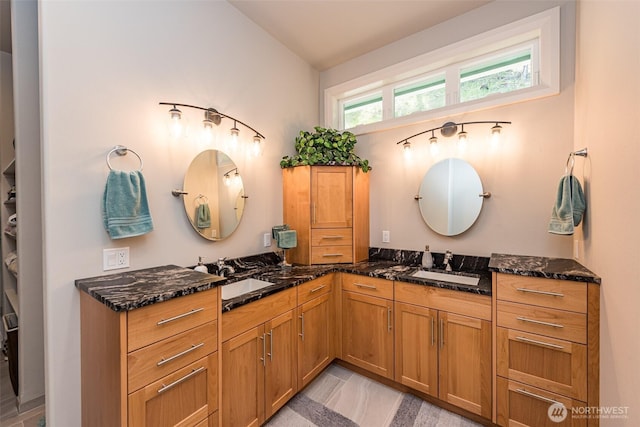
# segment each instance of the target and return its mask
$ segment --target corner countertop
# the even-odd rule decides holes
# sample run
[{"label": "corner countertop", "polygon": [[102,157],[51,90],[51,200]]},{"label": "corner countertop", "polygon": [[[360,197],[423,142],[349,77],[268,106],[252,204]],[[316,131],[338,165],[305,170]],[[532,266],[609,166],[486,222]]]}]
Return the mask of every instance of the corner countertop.
[{"label": "corner countertop", "polygon": [[225,278],[174,265],[156,267],[75,280],[75,286],[109,307],[116,312],[131,310],[177,297],[214,288],[224,282]]},{"label": "corner countertop", "polygon": [[553,258],[534,256],[513,255],[505,254],[492,254],[489,263],[489,270],[495,272],[526,276],[575,281],[601,284],[601,278],[589,270],[573,259]]}]

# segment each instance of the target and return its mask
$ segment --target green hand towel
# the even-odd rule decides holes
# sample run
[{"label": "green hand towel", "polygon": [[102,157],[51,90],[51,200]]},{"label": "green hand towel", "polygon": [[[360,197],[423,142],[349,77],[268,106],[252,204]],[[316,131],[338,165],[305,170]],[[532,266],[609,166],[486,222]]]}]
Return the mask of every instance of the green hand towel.
[{"label": "green hand towel", "polygon": [[196,209],[196,222],[197,228],[207,228],[211,226],[211,217],[209,208],[208,203],[201,203]]},{"label": "green hand towel", "polygon": [[569,235],[573,234],[575,226],[579,225],[582,219],[586,206],[583,190],[578,179],[571,175],[566,175],[561,180],[558,187],[556,202],[553,208],[551,218],[549,225],[549,232],[554,234]]},{"label": "green hand towel", "polygon": [[277,244],[278,248],[285,249],[289,249],[297,247],[297,234],[295,230],[285,230],[277,232]]},{"label": "green hand towel", "polygon": [[106,229],[112,239],[118,239],[142,235],[153,230],[153,225],[148,204],[144,177],[140,171],[127,172],[123,171],[111,170],[108,176],[103,196],[103,221]]}]

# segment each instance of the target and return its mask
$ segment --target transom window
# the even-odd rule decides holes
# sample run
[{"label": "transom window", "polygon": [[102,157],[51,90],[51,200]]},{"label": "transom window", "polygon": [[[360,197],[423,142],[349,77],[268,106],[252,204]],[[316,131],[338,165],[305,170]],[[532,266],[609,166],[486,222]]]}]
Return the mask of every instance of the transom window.
[{"label": "transom window", "polygon": [[364,133],[463,112],[521,101],[559,93],[559,7],[552,9],[401,63],[325,90],[325,126],[341,129],[349,129],[355,133]]}]

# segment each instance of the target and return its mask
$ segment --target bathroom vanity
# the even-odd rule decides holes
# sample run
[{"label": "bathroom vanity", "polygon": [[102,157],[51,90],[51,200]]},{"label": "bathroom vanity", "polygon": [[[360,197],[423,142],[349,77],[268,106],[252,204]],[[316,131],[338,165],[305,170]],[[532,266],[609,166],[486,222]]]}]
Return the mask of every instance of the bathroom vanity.
[{"label": "bathroom vanity", "polygon": [[[268,262],[242,270],[252,262],[237,262],[234,274],[224,279],[171,266],[76,281],[81,292],[82,342],[83,425],[173,425],[182,419],[186,425],[246,426],[262,424],[334,360],[368,376],[488,425],[598,425],[598,420],[572,416],[571,407],[598,406],[599,278],[575,261],[495,254],[490,258],[470,257],[454,262],[454,271],[443,281],[415,271],[420,252],[382,258],[374,248],[369,261],[359,263],[299,266],[286,270]],[[251,278],[272,284],[222,300],[223,286]],[[552,422],[547,412],[550,405],[562,403],[568,415],[562,423]],[[458,271],[463,264],[477,271]],[[469,285],[468,278],[477,278],[477,285]]]}]

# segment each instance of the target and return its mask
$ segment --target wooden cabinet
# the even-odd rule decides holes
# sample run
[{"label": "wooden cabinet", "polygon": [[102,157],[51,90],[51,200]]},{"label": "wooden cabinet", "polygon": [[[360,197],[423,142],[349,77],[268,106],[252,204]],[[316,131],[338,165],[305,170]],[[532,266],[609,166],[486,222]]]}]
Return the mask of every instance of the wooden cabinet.
[{"label": "wooden cabinet", "polygon": [[[491,351],[491,301],[488,297],[400,282],[395,282],[396,341],[395,380],[410,387],[487,418],[491,418]],[[474,313],[480,317],[467,316],[467,312]],[[464,307],[475,307],[468,310]]]},{"label": "wooden cabinet", "polygon": [[159,426],[194,425],[217,417],[218,401],[217,288],[155,304],[127,312],[116,312],[87,294],[81,292],[82,424],[94,426]]},{"label": "wooden cabinet", "polygon": [[284,222],[297,232],[297,247],[287,251],[287,260],[296,264],[322,264],[356,262],[368,259],[369,235],[369,173],[364,173],[359,167],[345,166],[300,166],[283,169],[283,212]]},{"label": "wooden cabinet", "polygon": [[[494,278],[497,304],[496,351],[497,423],[504,426],[516,423],[523,426],[562,425],[597,425],[598,419],[571,419],[571,406],[598,406],[598,360],[599,332],[598,328],[599,286],[586,283],[497,273]],[[568,417],[561,423],[552,422],[546,411],[555,403],[561,403],[568,411]]]},{"label": "wooden cabinet", "polygon": [[[222,375],[222,426],[259,426],[297,393],[297,376],[296,341],[297,331],[295,319],[296,289],[290,289],[223,314]],[[238,325],[250,328],[239,331]]]},{"label": "wooden cabinet", "polygon": [[342,311],[342,359],[379,375],[393,379],[393,348],[394,344],[393,321],[393,301],[383,296],[393,296],[393,282],[386,280],[348,274],[343,274]]},{"label": "wooden cabinet", "polygon": [[302,389],[307,385],[325,368],[330,364],[334,357],[333,341],[334,329],[334,317],[333,290],[334,273],[306,283],[298,287],[298,307],[297,311],[299,324],[298,341],[298,388]]}]

